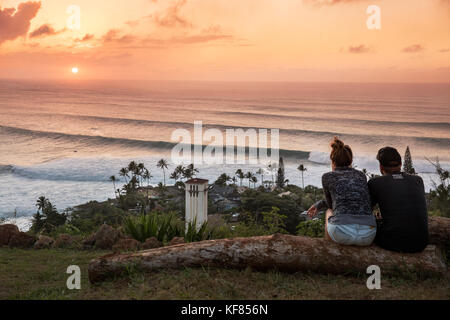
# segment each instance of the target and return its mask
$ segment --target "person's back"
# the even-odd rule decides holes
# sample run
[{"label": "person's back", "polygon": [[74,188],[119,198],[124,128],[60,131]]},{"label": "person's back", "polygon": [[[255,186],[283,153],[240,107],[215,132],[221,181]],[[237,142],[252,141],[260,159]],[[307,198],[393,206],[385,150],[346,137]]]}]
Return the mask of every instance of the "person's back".
[{"label": "person's back", "polygon": [[324,174],[322,177],[322,184],[326,200],[321,200],[311,206],[307,213],[312,217],[321,209],[328,209],[325,218],[325,238],[340,244],[347,245],[368,246],[372,243],[376,235],[376,222],[371,209],[369,191],[365,174],[351,167],[353,160],[353,154],[351,148],[336,137],[335,137],[331,144],[332,152],[331,150],[330,158],[332,165],[332,171]]},{"label": "person's back", "polygon": [[324,174],[322,178],[323,186],[327,200],[330,201],[330,208],[333,209],[333,215],[328,221],[337,224],[346,224],[359,223],[359,224],[375,226],[375,219],[371,212],[369,195],[366,177],[362,172],[350,167],[337,167],[334,171]]},{"label": "person's back", "polygon": [[[418,176],[411,175],[400,172],[401,160],[398,159],[399,155],[395,154],[396,157],[394,161],[379,158],[382,169],[383,176],[373,178],[368,182],[372,205],[378,204],[382,218],[380,225],[378,226],[377,235],[375,239],[376,244],[386,249],[402,252],[420,252],[428,245],[428,219],[423,180]],[[394,167],[383,166],[382,161],[387,165],[390,161],[397,166]],[[395,151],[389,150],[388,154]]]}]

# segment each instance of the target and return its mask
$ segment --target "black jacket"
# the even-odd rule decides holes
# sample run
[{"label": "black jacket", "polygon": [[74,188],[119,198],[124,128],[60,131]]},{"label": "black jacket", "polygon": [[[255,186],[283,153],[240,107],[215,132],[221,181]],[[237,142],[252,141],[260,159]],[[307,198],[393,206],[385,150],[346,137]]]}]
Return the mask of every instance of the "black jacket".
[{"label": "black jacket", "polygon": [[411,175],[404,173],[387,175],[370,179],[368,183],[372,206],[378,204],[381,212],[382,220],[377,229],[376,244],[386,249],[396,251],[408,253],[419,252],[423,250],[427,245],[429,240],[428,227],[428,219],[423,180],[419,176]]}]

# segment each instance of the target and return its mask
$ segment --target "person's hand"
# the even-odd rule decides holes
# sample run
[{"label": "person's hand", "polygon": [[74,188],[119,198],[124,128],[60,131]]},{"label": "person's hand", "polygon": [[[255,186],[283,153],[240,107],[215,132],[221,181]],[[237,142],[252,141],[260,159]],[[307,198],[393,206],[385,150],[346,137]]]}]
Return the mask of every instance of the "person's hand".
[{"label": "person's hand", "polygon": [[317,208],[313,205],[312,205],[307,212],[308,212],[309,217],[311,217],[311,218],[315,216],[317,213]]},{"label": "person's hand", "polygon": [[380,211],[375,211],[375,215],[376,219],[381,220],[382,220],[382,217]]}]

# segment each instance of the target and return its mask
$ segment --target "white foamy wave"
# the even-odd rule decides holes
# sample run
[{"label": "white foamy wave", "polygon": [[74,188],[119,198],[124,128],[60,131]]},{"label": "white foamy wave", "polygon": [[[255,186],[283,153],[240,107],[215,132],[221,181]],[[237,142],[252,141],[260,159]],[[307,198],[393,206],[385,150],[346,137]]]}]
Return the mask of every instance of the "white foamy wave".
[{"label": "white foamy wave", "polygon": [[0,224],[12,224],[16,225],[19,229],[20,231],[25,232],[29,231],[32,225],[32,217],[18,217],[16,218],[8,218],[6,219],[1,223]]},{"label": "white foamy wave", "polygon": [[[379,163],[376,159],[376,153],[373,157],[367,156],[355,156],[353,163],[356,168],[361,170],[365,169],[373,173],[378,173],[379,169]],[[413,166],[418,173],[435,173],[435,168],[432,163],[425,159],[413,159]],[[329,153],[325,152],[311,151],[308,160],[313,163],[325,165],[331,165],[330,157]],[[440,162],[441,166],[446,169],[450,167],[450,162]],[[429,159],[434,162],[437,159]]]},{"label": "white foamy wave", "polygon": [[308,159],[311,163],[312,162],[319,164],[331,164],[330,157],[329,153],[316,151],[311,151]]}]

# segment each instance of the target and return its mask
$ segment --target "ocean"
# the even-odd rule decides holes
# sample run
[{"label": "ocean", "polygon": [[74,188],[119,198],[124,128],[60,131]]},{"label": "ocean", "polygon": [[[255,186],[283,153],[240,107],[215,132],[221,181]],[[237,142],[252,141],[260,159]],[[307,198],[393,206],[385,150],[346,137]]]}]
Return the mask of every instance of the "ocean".
[{"label": "ocean", "polygon": [[[202,121],[204,129],[251,128],[279,129],[280,148],[285,154],[286,177],[293,184],[301,185],[301,173],[296,169],[300,163],[306,165],[305,184],[320,186],[321,175],[330,170],[329,155],[329,141],[336,135],[352,147],[355,156],[354,165],[371,173],[378,173],[378,164],[375,158],[378,149],[388,145],[397,147],[402,156],[409,145],[416,171],[423,177],[427,190],[433,187],[433,181],[437,181],[433,168],[427,159],[435,160],[437,156],[444,168],[450,168],[450,84],[357,84],[311,83],[176,82],[60,81],[46,82],[1,80],[0,86],[0,217],[10,218],[15,215],[23,225],[29,225],[29,217],[37,211],[35,205],[37,197],[46,196],[60,210],[92,200],[100,201],[114,197],[114,190],[109,178],[132,160],[142,162],[151,170],[153,186],[163,180],[163,172],[155,166],[160,158],[170,159],[170,153],[175,143],[170,137],[175,129],[193,130],[195,121]],[[267,164],[252,165],[200,165],[198,177],[214,180],[223,172],[233,175],[237,168],[254,172]],[[168,171],[176,167],[171,163]]]}]

